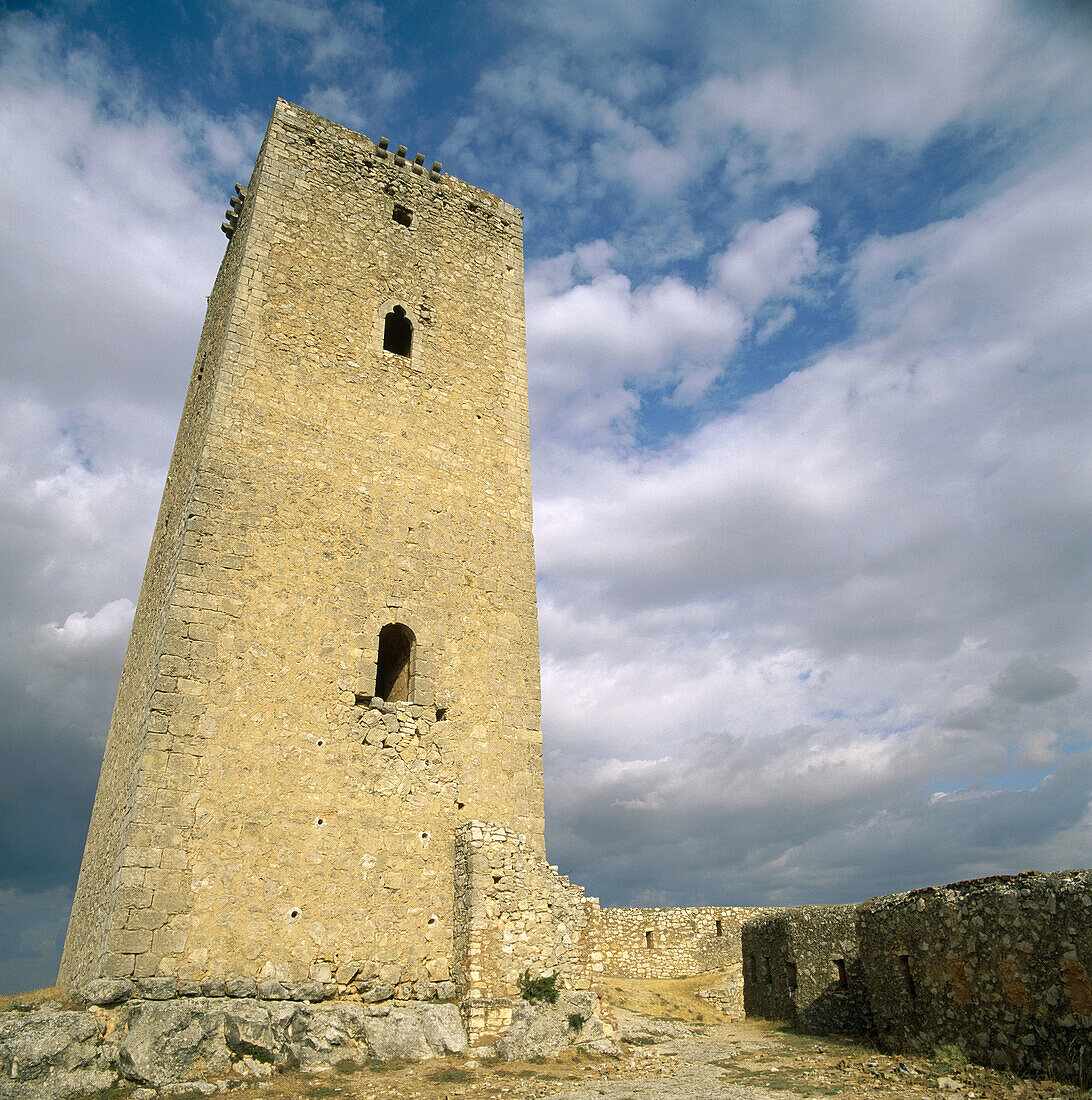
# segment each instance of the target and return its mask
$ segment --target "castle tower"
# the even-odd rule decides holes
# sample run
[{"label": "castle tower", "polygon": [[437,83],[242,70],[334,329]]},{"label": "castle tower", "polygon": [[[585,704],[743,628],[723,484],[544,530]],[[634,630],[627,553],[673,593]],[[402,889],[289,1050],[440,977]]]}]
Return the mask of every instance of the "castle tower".
[{"label": "castle tower", "polygon": [[453,952],[454,835],[470,819],[499,822],[542,851],[543,817],[538,652],[532,535],[520,212],[489,194],[283,101],[278,100],[248,187],[233,202],[229,245],[212,291],[119,687],[60,973],[63,984],[98,976],[271,977],[294,981],[361,966],[409,994],[411,983],[446,980]]}]

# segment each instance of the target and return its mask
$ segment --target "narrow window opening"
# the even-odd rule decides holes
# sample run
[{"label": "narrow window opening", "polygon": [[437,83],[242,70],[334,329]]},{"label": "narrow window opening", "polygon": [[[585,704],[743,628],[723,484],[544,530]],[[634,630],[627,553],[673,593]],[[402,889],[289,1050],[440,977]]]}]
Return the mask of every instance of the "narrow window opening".
[{"label": "narrow window opening", "polygon": [[791,992],[797,989],[797,964],[791,960],[786,963],[786,978],[788,987]]},{"label": "narrow window opening", "polygon": [[904,954],[898,956],[899,964],[905,978],[910,999],[916,999],[916,987],[910,967],[909,956]]},{"label": "narrow window opening", "polygon": [[717,919],[715,922],[715,934],[719,937],[723,936],[723,923],[721,919]]},{"label": "narrow window opening", "polygon": [[837,972],[837,987],[841,989],[848,989],[848,981],[846,967],[844,959],[835,959],[834,962]]},{"label": "narrow window opening", "polygon": [[413,327],[402,306],[397,305],[386,315],[384,329],[383,349],[408,358],[411,354]]},{"label": "narrow window opening", "polygon": [[769,956],[763,956],[763,978],[766,985],[772,988],[773,982],[771,965]]},{"label": "narrow window opening", "polygon": [[646,930],[645,935],[645,944],[646,948],[652,950],[654,941],[653,938],[653,932],[650,930]]},{"label": "narrow window opening", "polygon": [[412,688],[412,662],[415,639],[411,630],[402,624],[394,623],[385,626],[380,630],[375,695],[387,702],[410,701]]},{"label": "narrow window opening", "polygon": [[749,955],[748,960],[749,976],[752,981],[757,980],[757,963],[755,955]]},{"label": "narrow window opening", "polygon": [[403,226],[408,227],[412,226],[413,216],[413,212],[406,207],[396,204],[393,209],[393,221]]}]

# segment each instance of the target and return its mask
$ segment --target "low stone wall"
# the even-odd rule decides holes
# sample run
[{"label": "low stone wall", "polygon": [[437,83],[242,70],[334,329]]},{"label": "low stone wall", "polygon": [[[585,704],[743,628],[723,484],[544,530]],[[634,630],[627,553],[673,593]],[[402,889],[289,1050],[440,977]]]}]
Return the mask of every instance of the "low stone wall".
[{"label": "low stone wall", "polygon": [[787,1021],[808,1031],[826,1033],[866,1034],[872,1030],[868,990],[859,954],[854,905],[796,907],[746,922],[742,934],[745,1015]]},{"label": "low stone wall", "polygon": [[1046,873],[1028,872],[936,887],[869,900],[858,907],[857,924],[862,961],[869,986],[873,1013],[881,1038],[895,1048],[926,1049],[954,1042],[976,1060],[1004,1068],[1033,1071],[1089,1084],[1092,1066],[1092,870]]}]

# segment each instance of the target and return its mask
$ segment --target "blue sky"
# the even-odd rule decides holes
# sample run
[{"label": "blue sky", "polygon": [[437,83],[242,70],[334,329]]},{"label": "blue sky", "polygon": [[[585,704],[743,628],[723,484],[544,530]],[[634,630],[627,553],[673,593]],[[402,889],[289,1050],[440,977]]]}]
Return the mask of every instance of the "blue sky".
[{"label": "blue sky", "polygon": [[239,0],[215,4],[74,2],[10,5],[0,21],[0,677],[0,990],[51,983],[55,974],[120,663],[205,304],[225,243],[218,227],[233,182],[247,178],[276,95],[378,138],[382,134],[524,210],[549,853],[605,904],[837,902],[989,873],[1086,865],[1092,846],[1089,367],[1092,344],[1092,15],[1087,4],[995,0],[765,0],[761,3],[566,0],[462,3]]}]

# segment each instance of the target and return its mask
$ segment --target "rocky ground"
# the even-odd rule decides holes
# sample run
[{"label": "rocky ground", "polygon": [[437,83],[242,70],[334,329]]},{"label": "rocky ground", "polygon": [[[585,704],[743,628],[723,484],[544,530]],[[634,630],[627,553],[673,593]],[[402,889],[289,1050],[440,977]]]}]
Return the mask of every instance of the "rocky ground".
[{"label": "rocky ground", "polygon": [[[230,1095],[239,1100],[310,1100],[341,1098],[349,1100],[605,1100],[793,1100],[826,1096],[902,1100],[949,1097],[965,1100],[1090,1100],[1092,1093],[1054,1082],[1027,1080],[966,1064],[956,1050],[940,1051],[933,1058],[886,1056],[865,1042],[802,1035],[758,1021],[731,1023],[695,996],[699,982],[616,982],[605,992],[614,1009],[622,1042],[618,1057],[591,1056],[577,1050],[559,1058],[506,1063],[489,1059],[457,1057],[414,1064],[376,1063],[364,1069],[346,1068],[317,1076],[285,1073],[231,1090]],[[200,1096],[193,1090],[175,1095]]]}]

